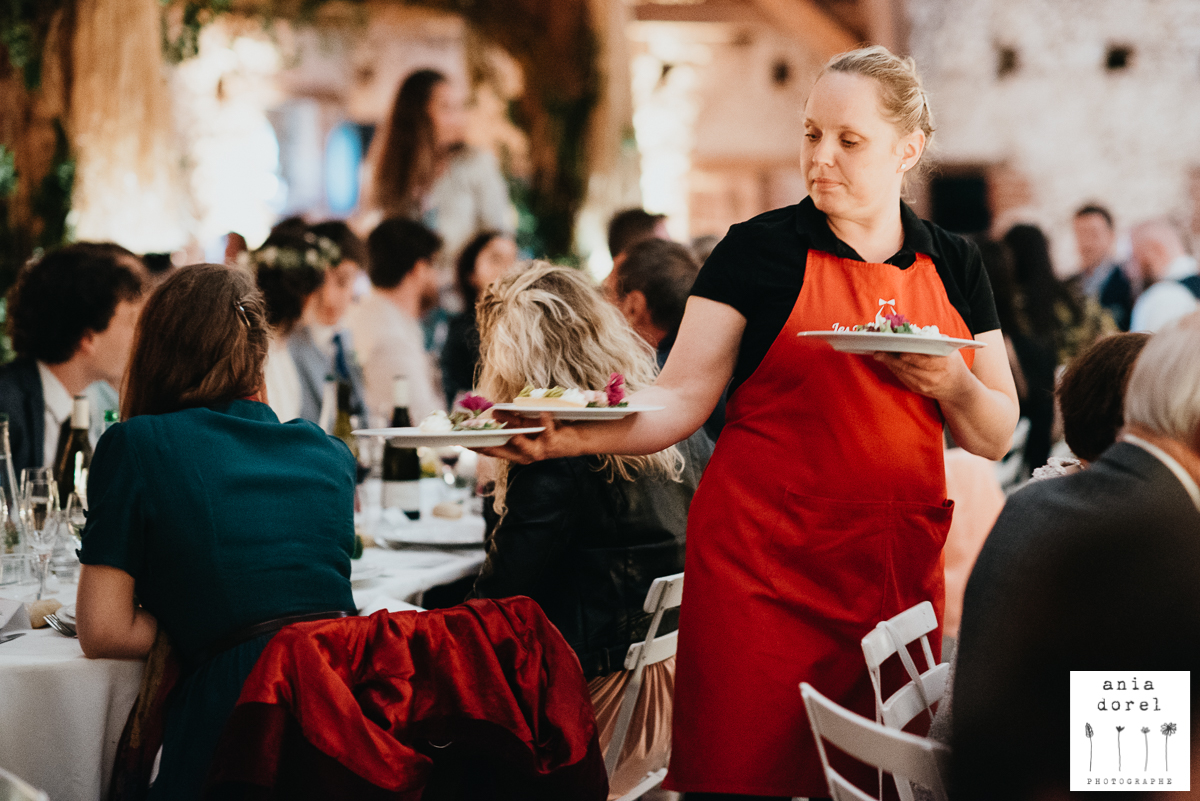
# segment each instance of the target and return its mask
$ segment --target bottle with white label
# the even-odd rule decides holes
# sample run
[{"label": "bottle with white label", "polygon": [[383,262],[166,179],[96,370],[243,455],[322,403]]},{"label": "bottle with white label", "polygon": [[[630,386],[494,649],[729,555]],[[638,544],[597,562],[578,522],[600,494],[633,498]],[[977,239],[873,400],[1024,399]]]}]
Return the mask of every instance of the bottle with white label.
[{"label": "bottle with white label", "polygon": [[86,492],[87,476],[92,456],[89,434],[90,423],[89,404],[86,395],[76,395],[74,401],[69,431],[60,437],[53,471],[60,494],[60,500],[64,507],[72,492]]},{"label": "bottle with white label", "polygon": [[[382,461],[382,507],[387,508],[397,508],[412,520],[420,519],[420,495],[419,482],[421,474],[420,460],[416,448],[396,447],[389,440],[385,445]],[[394,378],[393,389],[394,407],[391,426],[399,428],[412,426],[408,408],[410,394],[408,378],[401,376]]]}]

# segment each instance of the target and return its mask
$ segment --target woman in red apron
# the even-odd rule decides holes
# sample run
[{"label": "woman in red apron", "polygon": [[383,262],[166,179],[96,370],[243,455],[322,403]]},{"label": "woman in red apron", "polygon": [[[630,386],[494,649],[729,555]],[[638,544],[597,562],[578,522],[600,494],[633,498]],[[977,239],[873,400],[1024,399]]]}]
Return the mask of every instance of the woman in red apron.
[{"label": "woman in red apron", "polygon": [[[899,200],[904,175],[915,166],[932,131],[929,109],[912,64],[878,47],[839,55],[826,67],[806,105],[804,159],[809,199],[733,227],[706,263],[696,283],[675,347],[655,386],[634,396],[633,402],[666,406],[663,412],[635,414],[617,423],[549,427],[538,439],[517,438],[493,454],[522,461],[578,453],[647,453],[666,447],[699,428],[731,377],[727,422],[690,509],[676,680],[673,754],[666,786],[692,798],[820,796],[828,793],[797,685],[803,680],[851,710],[872,718],[873,697],[859,641],[877,622],[927,599],[941,615],[943,601],[942,548],[951,518],[942,462],[942,426],[968,451],[996,459],[1006,452],[1017,417],[1016,396],[986,275],[976,247],[918,218]],[[796,333],[869,323],[882,311],[955,337],[979,339],[988,347],[942,356],[844,354]]]}]

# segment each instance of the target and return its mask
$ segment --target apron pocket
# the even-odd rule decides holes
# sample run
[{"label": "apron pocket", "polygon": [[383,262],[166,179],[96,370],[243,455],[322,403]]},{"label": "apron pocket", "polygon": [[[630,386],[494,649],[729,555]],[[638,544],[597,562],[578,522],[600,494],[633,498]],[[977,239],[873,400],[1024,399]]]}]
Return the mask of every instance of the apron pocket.
[{"label": "apron pocket", "polygon": [[893,513],[890,504],[837,500],[804,495],[788,490],[785,494],[778,527],[770,543],[776,557],[770,580],[781,598],[811,612],[813,617],[830,622],[841,622],[858,627],[865,621],[874,621],[883,600],[890,524]]},{"label": "apron pocket", "polygon": [[941,555],[950,527],[954,505],[954,501],[948,500],[941,504],[931,504],[904,502],[889,504],[892,510],[892,522],[887,551],[887,575],[881,619],[888,618],[925,600],[930,600],[938,611],[940,619],[944,596],[944,569]]}]

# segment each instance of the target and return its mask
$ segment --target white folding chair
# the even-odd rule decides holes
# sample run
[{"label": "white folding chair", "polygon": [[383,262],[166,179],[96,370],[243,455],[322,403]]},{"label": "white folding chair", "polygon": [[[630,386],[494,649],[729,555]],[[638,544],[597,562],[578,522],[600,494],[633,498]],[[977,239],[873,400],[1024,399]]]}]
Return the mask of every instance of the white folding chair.
[{"label": "white folding chair", "polygon": [[[862,646],[876,701],[876,722],[894,729],[902,729],[921,713],[926,712],[933,718],[932,705],[942,699],[946,690],[950,665],[936,662],[927,635],[939,627],[932,603],[925,601],[880,624],[862,640]],[[899,657],[911,680],[885,700],[882,696],[881,665],[894,654]],[[919,639],[927,665],[924,672],[918,671],[906,646]],[[906,782],[897,777],[897,788],[902,801],[912,801],[912,791]]]},{"label": "white folding chair", "polygon": [[49,796],[1,768],[0,769],[0,801],[49,801]]},{"label": "white folding chair", "polygon": [[949,749],[940,743],[880,725],[841,707],[804,682],[800,688],[833,801],[876,801],[874,797],[856,787],[830,766],[824,743],[825,739],[857,760],[892,774],[900,787],[901,782],[918,784],[927,789],[933,801],[948,801],[942,777]]},{"label": "white folding chair", "polygon": [[[642,686],[645,667],[665,660],[675,655],[677,644],[677,632],[673,631],[660,637],[657,633],[664,611],[681,606],[683,587],[683,573],[655,579],[652,583],[644,603],[644,611],[653,615],[645,640],[629,647],[623,668],[634,672],[626,687],[611,740],[605,758],[606,769],[611,779],[615,771],[627,735]],[[649,772],[631,791],[620,797],[619,801],[633,801],[658,786],[665,779],[667,768]]]}]

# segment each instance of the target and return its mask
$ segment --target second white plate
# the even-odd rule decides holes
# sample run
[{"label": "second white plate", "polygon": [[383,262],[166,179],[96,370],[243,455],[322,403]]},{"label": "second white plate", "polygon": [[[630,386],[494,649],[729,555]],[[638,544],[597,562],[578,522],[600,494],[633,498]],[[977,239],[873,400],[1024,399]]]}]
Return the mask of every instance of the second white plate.
[{"label": "second white plate", "polygon": [[637,412],[662,411],[665,407],[659,406],[633,405],[621,407],[603,407],[577,408],[558,406],[542,406],[508,403],[494,404],[494,409],[519,415],[528,418],[536,418],[545,413],[551,413],[556,420],[571,421],[599,421],[620,419]]},{"label": "second white plate", "polygon": [[353,435],[363,437],[372,436],[383,437],[397,442],[398,446],[415,448],[420,447],[447,447],[456,445],[470,448],[483,447],[500,447],[507,443],[514,435],[535,433],[545,431],[544,427],[511,428],[484,430],[455,431],[436,433],[425,432],[418,428],[388,428],[355,430]]},{"label": "second white plate", "polygon": [[810,331],[800,332],[797,336],[817,338],[827,342],[837,351],[854,354],[865,354],[877,352],[912,353],[939,356],[947,356],[960,349],[975,349],[985,347],[985,343],[979,341],[941,336],[933,337],[911,334],[900,334],[852,331]]}]

